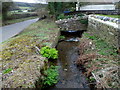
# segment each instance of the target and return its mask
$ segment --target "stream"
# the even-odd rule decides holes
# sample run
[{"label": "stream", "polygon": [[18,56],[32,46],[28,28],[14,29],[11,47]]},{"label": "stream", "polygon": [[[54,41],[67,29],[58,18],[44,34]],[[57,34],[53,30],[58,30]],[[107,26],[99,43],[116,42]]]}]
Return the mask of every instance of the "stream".
[{"label": "stream", "polygon": [[56,47],[59,52],[58,55],[59,53],[59,57],[57,61],[56,60],[56,65],[60,66],[59,71],[59,82],[53,87],[51,88],[89,88],[88,83],[87,85],[86,77],[83,75],[81,70],[79,70],[79,67],[78,69],[75,63],[79,55],[78,54],[78,49],[77,45],[78,47],[80,40],[81,35],[82,37],[82,33],[85,31],[79,31],[73,32],[75,31],[70,31],[68,32],[64,31],[60,33],[62,34],[61,35],[65,36],[65,39],[64,40],[60,40],[57,46],[58,47]]}]

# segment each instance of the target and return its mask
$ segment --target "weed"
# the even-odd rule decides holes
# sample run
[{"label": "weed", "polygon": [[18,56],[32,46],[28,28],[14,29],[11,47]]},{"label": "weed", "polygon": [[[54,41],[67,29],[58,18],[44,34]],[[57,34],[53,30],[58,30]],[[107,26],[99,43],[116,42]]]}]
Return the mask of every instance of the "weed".
[{"label": "weed", "polygon": [[51,48],[47,46],[43,47],[42,47],[40,51],[40,54],[44,56],[45,57],[53,59],[57,59],[58,57],[58,52],[55,48]]},{"label": "weed", "polygon": [[116,56],[117,54],[117,49],[114,47],[110,45],[103,40],[94,35],[91,35],[87,33],[84,33],[84,36],[89,38],[89,39],[93,40],[93,41],[95,44],[97,51],[98,49],[98,54],[107,56],[110,55]]},{"label": "weed", "polygon": [[45,76],[43,80],[43,86],[44,84],[43,88],[54,85],[55,84],[58,82],[58,74],[59,76],[58,72],[58,68],[60,67],[56,66],[51,66],[51,67],[44,71],[44,74]]},{"label": "weed", "polygon": [[65,36],[60,36],[59,38],[61,39],[65,39]]},{"label": "weed", "polygon": [[80,21],[79,19],[80,23],[84,24],[88,24],[88,20],[86,19],[80,19]]},{"label": "weed", "polygon": [[80,14],[76,14],[81,17],[85,15],[82,13]]},{"label": "weed", "polygon": [[5,70],[4,69],[3,74],[6,74],[12,71],[12,68],[9,68]]},{"label": "weed", "polygon": [[65,16],[64,14],[60,14],[57,18],[57,20],[62,19],[67,19],[73,17],[73,15],[69,15]]},{"label": "weed", "polygon": [[95,43],[96,47],[98,50],[98,52],[99,54],[109,56],[107,55],[112,55],[116,56],[117,55],[116,51],[118,50],[112,46],[111,46],[104,41],[102,40],[96,40]]},{"label": "weed", "polygon": [[94,77],[90,77],[89,79],[91,83],[92,82],[96,81]]},{"label": "weed", "polygon": [[89,36],[89,39],[95,40],[99,39],[95,36]]}]

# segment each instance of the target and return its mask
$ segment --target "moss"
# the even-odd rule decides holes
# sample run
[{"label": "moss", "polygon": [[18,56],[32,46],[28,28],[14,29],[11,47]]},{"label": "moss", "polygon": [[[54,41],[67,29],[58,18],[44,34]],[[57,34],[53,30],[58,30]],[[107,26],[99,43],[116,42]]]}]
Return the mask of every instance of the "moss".
[{"label": "moss", "polygon": [[[1,55],[0,58],[2,58],[3,64],[3,68],[4,70],[8,68],[12,68],[14,73],[12,73],[10,77],[10,75],[7,76],[3,75],[3,80],[6,84],[3,85],[3,87],[7,87],[10,85],[11,88],[13,88],[21,86],[26,88],[27,87],[31,87],[34,83],[34,82],[38,77],[40,74],[40,69],[44,66],[44,62],[45,58],[40,56],[41,55],[37,55],[36,52],[35,46],[38,46],[36,47],[40,48],[43,46],[47,45],[51,47],[53,46],[51,45],[55,42],[55,38],[57,37],[59,31],[57,27],[53,21],[47,19],[45,20],[39,21],[33,24],[24,30],[19,34],[3,43],[1,45],[3,49],[0,52]],[[23,83],[24,81],[26,82],[25,84]],[[20,80],[24,79],[23,80],[23,81]],[[25,79],[27,80],[24,80]],[[18,81],[19,80],[21,81]]]}]

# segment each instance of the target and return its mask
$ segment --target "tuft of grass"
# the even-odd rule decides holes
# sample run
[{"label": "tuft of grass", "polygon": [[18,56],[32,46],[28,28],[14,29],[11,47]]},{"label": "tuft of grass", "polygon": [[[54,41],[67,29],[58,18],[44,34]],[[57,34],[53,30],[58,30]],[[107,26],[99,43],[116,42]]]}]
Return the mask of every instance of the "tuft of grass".
[{"label": "tuft of grass", "polygon": [[60,36],[59,39],[65,39],[65,36]]},{"label": "tuft of grass", "polygon": [[114,47],[105,42],[105,41],[94,35],[90,35],[89,33],[84,33],[84,36],[92,40],[93,40],[94,44],[95,42],[96,49],[97,49],[99,54],[102,55],[106,55],[107,56],[111,55],[116,56],[117,54],[117,48]]},{"label": "tuft of grass", "polygon": [[3,74],[6,74],[12,71],[12,68],[9,68],[5,70],[4,69]]}]

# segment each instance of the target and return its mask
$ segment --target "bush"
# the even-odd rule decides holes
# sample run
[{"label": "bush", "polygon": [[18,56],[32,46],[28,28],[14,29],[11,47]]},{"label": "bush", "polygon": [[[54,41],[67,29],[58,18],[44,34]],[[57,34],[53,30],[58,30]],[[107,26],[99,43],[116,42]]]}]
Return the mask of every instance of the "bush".
[{"label": "bush", "polygon": [[40,51],[40,54],[44,57],[50,58],[53,59],[57,59],[58,57],[58,52],[55,48],[51,48],[47,46],[43,47],[42,47]]}]

